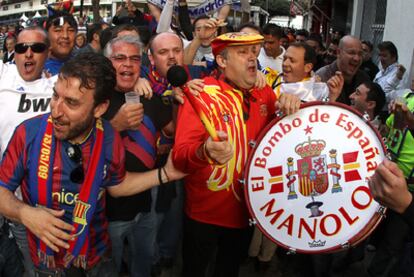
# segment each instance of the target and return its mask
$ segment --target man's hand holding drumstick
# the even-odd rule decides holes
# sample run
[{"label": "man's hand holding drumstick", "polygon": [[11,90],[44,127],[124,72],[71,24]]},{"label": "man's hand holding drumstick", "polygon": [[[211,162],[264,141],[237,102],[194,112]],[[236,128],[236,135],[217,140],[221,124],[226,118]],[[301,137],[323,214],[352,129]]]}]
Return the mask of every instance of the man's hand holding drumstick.
[{"label": "man's hand holding drumstick", "polygon": [[394,163],[388,160],[384,160],[377,168],[374,175],[370,178],[369,182],[369,186],[372,194],[375,200],[381,204],[389,208],[398,213],[402,214],[412,202],[412,194],[408,190],[406,181],[402,171],[398,168],[397,164]]}]

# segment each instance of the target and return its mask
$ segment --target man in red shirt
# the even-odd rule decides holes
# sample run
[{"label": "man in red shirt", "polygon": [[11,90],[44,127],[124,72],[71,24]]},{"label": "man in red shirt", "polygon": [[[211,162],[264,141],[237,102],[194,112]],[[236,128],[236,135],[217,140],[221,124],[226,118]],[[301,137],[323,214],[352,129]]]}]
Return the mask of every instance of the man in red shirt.
[{"label": "man in red shirt", "polygon": [[[218,132],[219,141],[214,141],[208,134],[190,103],[186,101],[179,109],[173,157],[175,166],[185,172],[189,173],[185,180],[186,198],[183,242],[184,276],[204,276],[209,263],[215,263],[215,276],[238,276],[239,265],[248,245],[248,214],[243,195],[243,190],[239,180],[243,178],[243,170],[250,150],[249,142],[256,139],[259,133],[273,117],[275,110],[276,96],[269,86],[259,89],[255,87],[257,75],[257,58],[263,38],[261,35],[238,33],[230,33],[217,37],[212,43],[213,53],[222,75],[217,79],[210,77],[204,78],[204,90],[200,95],[200,101],[205,107],[206,116]],[[282,94],[279,100],[279,105],[285,113],[289,114],[298,110],[300,102],[296,96]]]}]

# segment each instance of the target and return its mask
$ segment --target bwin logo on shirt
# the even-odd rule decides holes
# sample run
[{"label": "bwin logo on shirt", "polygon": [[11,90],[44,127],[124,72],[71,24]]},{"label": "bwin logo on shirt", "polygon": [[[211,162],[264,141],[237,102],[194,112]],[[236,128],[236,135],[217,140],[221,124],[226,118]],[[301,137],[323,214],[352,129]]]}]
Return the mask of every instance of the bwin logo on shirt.
[{"label": "bwin logo on shirt", "polygon": [[26,94],[22,94],[20,100],[18,108],[18,112],[20,113],[33,112],[42,112],[47,111],[48,108],[51,100],[51,98],[43,98],[27,99]]}]

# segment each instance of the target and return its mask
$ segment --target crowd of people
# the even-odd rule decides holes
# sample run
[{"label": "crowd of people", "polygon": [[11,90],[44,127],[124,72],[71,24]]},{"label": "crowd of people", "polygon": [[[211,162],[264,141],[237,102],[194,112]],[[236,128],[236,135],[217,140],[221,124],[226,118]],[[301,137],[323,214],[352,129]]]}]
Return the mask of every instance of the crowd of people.
[{"label": "crowd of people", "polygon": [[[297,112],[307,97],[288,91],[296,83],[321,82],[326,84],[326,94],[318,99],[342,103],[357,109],[384,136],[393,161],[385,160],[370,179],[369,186],[375,199],[390,208],[386,219],[368,240],[343,255],[308,255],[313,268],[308,276],[337,276],[353,262],[362,259],[366,246],[376,253],[367,270],[368,276],[410,276],[414,274],[413,246],[414,206],[411,192],[414,188],[414,135],[414,81],[409,87],[407,70],[398,62],[398,50],[391,41],[378,44],[379,64],[372,62],[373,45],[354,36],[334,34],[329,39],[301,30],[286,29],[270,23],[261,27],[250,22],[228,27],[226,20],[231,6],[224,5],[214,17],[203,15],[193,19],[189,16],[186,0],[167,0],[163,8],[148,2],[150,13],[144,13],[129,0],[120,5],[111,23],[85,23],[64,9],[56,9],[44,22],[23,28],[1,25],[0,40],[4,63],[0,63],[0,154],[0,276],[116,276],[127,273],[131,276],[158,276],[182,258],[182,276],[238,276],[241,263],[249,256],[260,272],[266,271],[278,247],[257,229],[250,226],[241,181],[250,151],[249,144],[275,116],[277,109],[288,115]],[[189,77],[185,89],[171,85],[171,67],[182,66]],[[207,109],[195,110],[186,92],[201,99]],[[140,96],[139,101],[129,100],[126,96],[131,91]],[[208,129],[199,117],[211,123]]]}]

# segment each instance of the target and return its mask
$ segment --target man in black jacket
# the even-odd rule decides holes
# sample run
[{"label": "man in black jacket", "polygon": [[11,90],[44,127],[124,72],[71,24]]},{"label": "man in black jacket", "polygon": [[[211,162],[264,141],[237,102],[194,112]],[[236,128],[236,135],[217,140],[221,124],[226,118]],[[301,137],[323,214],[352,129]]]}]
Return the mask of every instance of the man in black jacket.
[{"label": "man in black jacket", "polygon": [[360,67],[361,70],[368,74],[371,80],[373,80],[379,70],[377,65],[372,61],[372,55],[373,45],[368,41],[362,41],[363,61]]},{"label": "man in black jacket", "polygon": [[[143,13],[138,9],[135,6],[130,0],[125,1],[125,7],[123,6],[119,6],[117,10],[116,15],[113,17],[112,22],[115,25],[127,24],[131,24],[135,26],[148,26],[151,19],[151,17],[150,16]],[[121,16],[121,13],[124,8],[126,8],[129,15],[125,16]]]},{"label": "man in black jacket", "polygon": [[3,61],[5,63],[10,62],[14,62],[14,48],[16,43],[16,39],[14,36],[10,36],[6,38],[5,42],[5,46],[7,50],[8,51],[4,52]]}]

